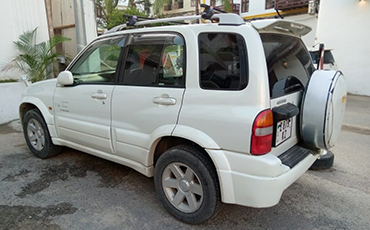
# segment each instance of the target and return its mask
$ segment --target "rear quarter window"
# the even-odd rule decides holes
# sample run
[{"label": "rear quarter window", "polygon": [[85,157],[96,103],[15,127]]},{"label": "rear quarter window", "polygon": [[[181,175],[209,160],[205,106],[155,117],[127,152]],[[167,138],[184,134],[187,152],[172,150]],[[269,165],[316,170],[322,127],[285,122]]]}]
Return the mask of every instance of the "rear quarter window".
[{"label": "rear quarter window", "polygon": [[198,38],[199,49],[200,85],[202,89],[211,90],[240,90],[245,88],[247,84],[248,68],[246,53],[246,47],[244,39],[241,35],[229,33],[201,33]]}]

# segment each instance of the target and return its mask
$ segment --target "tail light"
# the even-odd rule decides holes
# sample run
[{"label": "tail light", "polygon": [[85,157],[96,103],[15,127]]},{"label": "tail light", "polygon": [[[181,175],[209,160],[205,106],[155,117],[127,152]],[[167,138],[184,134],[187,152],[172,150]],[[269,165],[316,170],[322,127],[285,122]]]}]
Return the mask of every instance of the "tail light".
[{"label": "tail light", "polygon": [[251,154],[256,155],[262,155],[267,153],[271,151],[272,146],[273,128],[273,114],[271,110],[267,110],[260,112],[256,118],[253,125],[251,143]]}]

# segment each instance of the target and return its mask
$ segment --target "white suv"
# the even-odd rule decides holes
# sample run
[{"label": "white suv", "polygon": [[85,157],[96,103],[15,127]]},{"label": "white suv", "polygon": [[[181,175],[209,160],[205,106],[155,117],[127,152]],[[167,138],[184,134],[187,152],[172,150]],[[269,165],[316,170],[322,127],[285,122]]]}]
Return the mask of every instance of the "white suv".
[{"label": "white suv", "polygon": [[165,208],[174,216],[182,221],[193,224],[203,223],[215,214],[221,202],[256,207],[270,207],[278,203],[284,190],[305,172],[323,152],[333,146],[339,134],[345,107],[346,91],[343,75],[339,72],[315,71],[310,55],[299,37],[311,31],[307,26],[283,20],[263,20],[246,23],[236,14],[221,14],[211,17],[219,23],[210,23],[156,27],[120,31],[101,36],[87,46],[57,78],[33,84],[28,87],[22,98],[20,113],[26,141],[30,149],[37,157],[47,158],[60,152],[60,146],[67,146],[128,166],[149,177],[153,176],[157,193]]}]

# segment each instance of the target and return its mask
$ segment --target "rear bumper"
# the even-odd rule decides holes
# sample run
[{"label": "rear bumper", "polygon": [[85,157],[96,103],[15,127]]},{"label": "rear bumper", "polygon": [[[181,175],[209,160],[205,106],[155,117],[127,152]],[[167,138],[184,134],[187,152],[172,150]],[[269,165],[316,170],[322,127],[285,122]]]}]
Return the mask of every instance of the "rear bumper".
[{"label": "rear bumper", "polygon": [[[261,156],[254,156],[220,150],[208,150],[215,163],[218,170],[222,200],[225,203],[229,203],[261,208],[274,206],[278,203],[284,190],[306,172],[313,163],[319,156],[318,152],[312,152],[303,156],[296,162],[292,168],[282,163],[282,160],[272,154],[268,154]],[[291,151],[292,156],[298,151],[292,151],[296,146],[286,152]]]}]

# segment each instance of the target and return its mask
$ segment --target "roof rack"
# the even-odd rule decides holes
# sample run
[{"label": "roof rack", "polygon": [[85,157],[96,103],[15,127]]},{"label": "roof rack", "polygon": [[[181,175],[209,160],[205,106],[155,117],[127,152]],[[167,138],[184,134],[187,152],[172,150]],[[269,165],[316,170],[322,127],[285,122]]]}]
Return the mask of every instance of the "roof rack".
[{"label": "roof rack", "polygon": [[[182,23],[182,21],[187,20],[196,20],[201,19],[210,20],[211,22],[216,21],[221,25],[241,25],[245,23],[243,19],[239,15],[231,13],[226,13],[223,11],[215,9],[212,7],[205,4],[200,4],[204,9],[201,15],[183,16],[174,17],[170,18],[163,18],[157,19],[141,17],[136,16],[124,15],[124,17],[130,17],[126,24],[119,25],[113,28],[106,33],[109,33],[119,31],[129,26],[136,26],[152,24],[156,23],[160,23],[167,22],[165,23],[185,24],[189,23]],[[214,10],[221,12],[221,14],[214,14]],[[145,21],[138,21],[138,19],[145,19]]]}]

